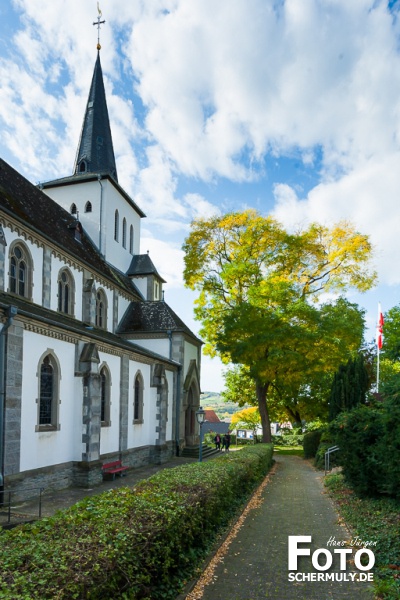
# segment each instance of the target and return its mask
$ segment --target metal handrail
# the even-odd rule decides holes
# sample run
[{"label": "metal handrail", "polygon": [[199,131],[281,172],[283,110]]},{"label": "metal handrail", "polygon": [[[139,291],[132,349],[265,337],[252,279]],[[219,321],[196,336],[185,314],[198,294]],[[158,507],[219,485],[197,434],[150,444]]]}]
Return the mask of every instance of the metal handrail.
[{"label": "metal handrail", "polygon": [[[7,506],[8,509],[7,514],[7,523],[10,524],[11,520],[11,499],[13,494],[20,496],[26,492],[32,492],[38,490],[38,518],[41,518],[42,514],[42,494],[45,489],[44,487],[35,487],[33,488],[27,488],[23,490],[18,491],[14,490],[9,491],[5,490],[0,491],[0,506]],[[8,496],[8,502],[5,501],[5,494],[9,495]],[[35,495],[24,499],[27,500],[32,499]]]},{"label": "metal handrail", "polygon": [[330,460],[330,454],[339,450],[340,449],[339,446],[336,445],[329,448],[328,449],[325,453],[325,476],[327,473],[328,470],[329,472]]}]

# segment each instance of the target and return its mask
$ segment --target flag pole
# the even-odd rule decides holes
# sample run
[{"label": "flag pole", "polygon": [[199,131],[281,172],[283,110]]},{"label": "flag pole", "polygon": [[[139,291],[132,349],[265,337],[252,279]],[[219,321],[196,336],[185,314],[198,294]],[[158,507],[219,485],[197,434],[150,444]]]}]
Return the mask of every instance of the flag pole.
[{"label": "flag pole", "polygon": [[377,384],[376,386],[377,390],[377,394],[379,391],[379,385],[380,367],[380,349],[378,345],[377,347]]}]

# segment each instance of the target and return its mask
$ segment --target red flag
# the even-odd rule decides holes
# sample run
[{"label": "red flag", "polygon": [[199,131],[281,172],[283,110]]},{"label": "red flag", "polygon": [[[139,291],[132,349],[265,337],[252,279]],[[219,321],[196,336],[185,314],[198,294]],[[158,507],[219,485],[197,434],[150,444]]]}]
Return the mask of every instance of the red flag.
[{"label": "red flag", "polygon": [[378,304],[378,320],[376,336],[376,343],[379,350],[382,348],[383,342],[383,330],[384,320],[381,308],[381,304],[379,302]]}]

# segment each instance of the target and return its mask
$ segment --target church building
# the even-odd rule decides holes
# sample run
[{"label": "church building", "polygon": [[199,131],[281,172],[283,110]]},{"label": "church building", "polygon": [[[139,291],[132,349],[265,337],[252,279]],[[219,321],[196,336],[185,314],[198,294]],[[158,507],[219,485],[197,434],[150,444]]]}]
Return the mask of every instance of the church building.
[{"label": "church building", "polygon": [[140,254],[140,227],[144,212],[119,184],[98,47],[98,52],[72,175],[34,186],[4,161],[0,163],[0,490],[18,490],[36,487],[92,486],[102,481],[102,463],[117,460],[131,468],[164,461],[198,442],[195,413],[199,406],[201,342],[164,300],[163,286],[165,282],[148,254]]}]

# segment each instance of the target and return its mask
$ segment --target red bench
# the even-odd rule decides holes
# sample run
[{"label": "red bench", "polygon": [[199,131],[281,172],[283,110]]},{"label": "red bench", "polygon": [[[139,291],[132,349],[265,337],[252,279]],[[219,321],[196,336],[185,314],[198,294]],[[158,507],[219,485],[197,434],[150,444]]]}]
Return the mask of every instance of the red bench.
[{"label": "red bench", "polygon": [[115,476],[118,472],[122,478],[125,472],[128,468],[127,466],[123,466],[121,460],[117,460],[112,462],[106,463],[102,465],[103,474],[103,478],[106,475],[112,475],[112,479],[115,479]]}]

